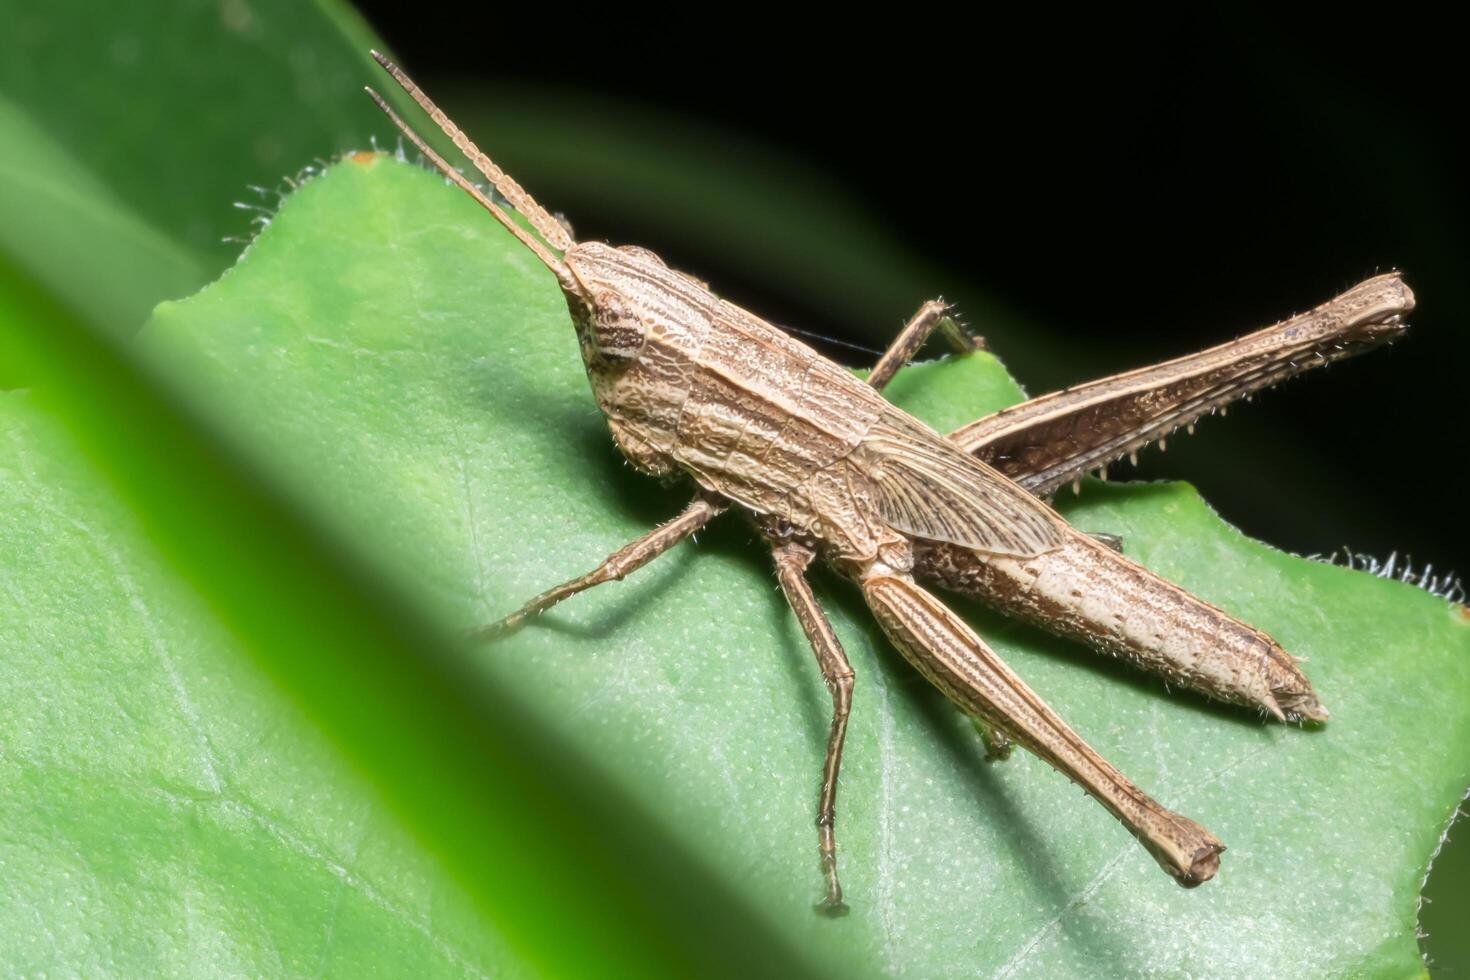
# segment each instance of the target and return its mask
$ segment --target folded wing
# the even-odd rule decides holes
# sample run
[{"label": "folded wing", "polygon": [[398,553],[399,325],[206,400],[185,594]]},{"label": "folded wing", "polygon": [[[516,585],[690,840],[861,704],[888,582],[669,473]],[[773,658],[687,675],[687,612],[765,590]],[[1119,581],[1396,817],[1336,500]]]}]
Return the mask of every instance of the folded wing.
[{"label": "folded wing", "polygon": [[956,544],[982,552],[1028,558],[1061,546],[1064,523],[1050,508],[987,465],[960,451],[907,415],[895,410],[886,413],[875,423],[862,444],[863,467],[871,481],[882,517],[895,529],[919,538]]}]

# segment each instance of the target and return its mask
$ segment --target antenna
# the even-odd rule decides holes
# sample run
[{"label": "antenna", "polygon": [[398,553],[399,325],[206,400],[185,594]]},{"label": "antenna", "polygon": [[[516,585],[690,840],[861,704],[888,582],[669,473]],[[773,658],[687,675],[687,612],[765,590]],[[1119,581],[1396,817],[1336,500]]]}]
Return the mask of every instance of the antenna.
[{"label": "antenna", "polygon": [[366,91],[378,106],[441,173],[459,186],[493,216],[554,273],[564,289],[578,290],[575,282],[565,264],[542,243],[518,224],[511,217],[461,174],[453,168],[392,110],[380,94],[369,87]]},{"label": "antenna", "polygon": [[564,251],[576,244],[564,227],[512,178],[493,162],[399,67],[374,49],[370,54],[429,116],[513,208],[527,219],[543,240],[558,250]]}]

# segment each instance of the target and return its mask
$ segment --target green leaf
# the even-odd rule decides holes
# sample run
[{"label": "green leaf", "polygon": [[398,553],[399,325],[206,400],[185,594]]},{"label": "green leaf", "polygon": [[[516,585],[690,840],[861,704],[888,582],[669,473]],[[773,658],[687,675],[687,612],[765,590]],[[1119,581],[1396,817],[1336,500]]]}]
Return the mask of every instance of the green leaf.
[{"label": "green leaf", "polygon": [[[1427,859],[1470,777],[1470,625],[1462,609],[1408,586],[1284,555],[1233,532],[1183,485],[1092,486],[1065,511],[1082,528],[1122,534],[1144,564],[1276,636],[1308,669],[1334,720],[1324,731],[1304,732],[1175,693],[1085,652],[960,604],[996,648],[1097,748],[1164,803],[1203,822],[1230,846],[1219,878],[1192,893],[1178,890],[1106,813],[1029,755],[989,767],[971,730],[880,638],[849,588],[823,575],[818,583],[859,676],[838,812],[841,865],[853,912],[838,922],[811,913],[819,886],[811,821],[828,711],[826,693],[750,531],[733,519],[627,582],[579,597],[471,661],[486,685],[507,690],[547,728],[602,764],[619,786],[670,822],[674,840],[702,854],[767,921],[836,974],[1285,974],[1411,974],[1421,970],[1414,937],[1415,901]],[[298,191],[238,266],[202,295],[158,309],[144,339],[238,434],[265,454],[412,591],[428,593],[450,628],[488,620],[575,573],[680,507],[683,495],[636,476],[618,458],[588,392],[562,301],[543,269],[461,195],[416,168],[381,158],[344,164]],[[943,429],[1015,400],[1016,390],[990,357],[906,370],[892,396]]]}]

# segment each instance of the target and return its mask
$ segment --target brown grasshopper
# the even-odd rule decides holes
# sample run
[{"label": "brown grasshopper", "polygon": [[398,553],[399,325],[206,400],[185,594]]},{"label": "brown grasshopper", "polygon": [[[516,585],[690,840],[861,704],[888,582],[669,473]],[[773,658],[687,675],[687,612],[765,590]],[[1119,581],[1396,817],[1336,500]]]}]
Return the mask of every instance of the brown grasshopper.
[{"label": "brown grasshopper", "polygon": [[528,224],[531,232],[449,165],[369,89],[379,106],[442,173],[465,190],[549,269],[566,299],[594,396],[623,455],[644,474],[693,481],[696,494],[679,516],[614,553],[593,571],[548,591],[477,635],[496,636],[588,587],[625,577],[734,506],[748,514],[772,548],[778,580],[813,649],[834,704],[820,787],[817,823],[827,911],[842,910],[834,831],[836,787],[853,687],[853,671],[804,574],[817,557],[856,583],[885,634],[916,668],[976,722],[992,755],[1002,756],[1017,742],[1066,774],[1115,815],[1178,883],[1190,888],[1214,876],[1224,846],[1201,826],[1162,807],[1095,752],[955,614],[915,580],[927,578],[1216,698],[1262,709],[1281,721],[1325,721],[1327,714],[1295,660],[1265,635],[1148,572],[1094,537],[1073,529],[1039,497],[1241,397],[1312,367],[1377,346],[1400,334],[1414,297],[1396,273],[1368,280],[1317,309],[1218,348],[1028,401],[943,436],[881,398],[881,389],[937,328],[962,349],[970,345],[939,302],[925,303],[864,381],[641,248],[579,241],[471,142],[400,69],[374,51],[375,57]]}]

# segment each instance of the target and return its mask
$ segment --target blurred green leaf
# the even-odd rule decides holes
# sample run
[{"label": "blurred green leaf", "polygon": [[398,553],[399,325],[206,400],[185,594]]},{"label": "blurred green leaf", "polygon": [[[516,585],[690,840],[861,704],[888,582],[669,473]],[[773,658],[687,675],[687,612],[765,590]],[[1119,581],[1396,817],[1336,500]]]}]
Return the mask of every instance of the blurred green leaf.
[{"label": "blurred green leaf", "polygon": [[[487,687],[504,690],[672,826],[673,840],[703,855],[769,923],[836,974],[1288,974],[1413,974],[1420,969],[1414,934],[1416,896],[1426,860],[1470,777],[1470,625],[1463,610],[1408,586],[1284,555],[1233,532],[1183,485],[1093,485],[1065,511],[1081,528],[1121,533],[1141,562],[1269,632],[1302,657],[1334,718],[1324,732],[1302,732],[1161,690],[1154,682],[968,606],[965,611],[1013,664],[1100,750],[1165,803],[1203,822],[1230,846],[1219,879],[1191,893],[1178,890],[1105,812],[1029,756],[987,767],[969,727],[888,648],[845,586],[823,579],[823,592],[859,675],[842,791],[839,838],[852,915],[832,922],[809,912],[818,888],[811,815],[826,728],[827,696],[751,534],[733,520],[623,585],[596,589],[472,660]],[[145,343],[289,480],[305,487],[412,591],[426,591],[450,628],[486,620],[579,571],[680,506],[681,495],[634,476],[618,459],[588,392],[562,302],[543,270],[467,200],[418,169],[378,158],[343,164],[296,193],[238,267],[199,297],[159,308]],[[1016,400],[1016,389],[991,358],[906,370],[892,395],[943,429]]]},{"label": "blurred green leaf", "polygon": [[199,256],[178,244],[125,205],[97,177],[59,145],[16,104],[0,94],[0,137],[7,149],[0,167],[0,250],[18,259],[55,293],[71,299],[90,322],[127,330],[136,329],[159,299],[191,293],[204,280],[204,266]]},{"label": "blurred green leaf", "polygon": [[380,74],[366,54],[375,41],[350,7],[335,0],[184,0],[175,3],[109,4],[67,0],[37,4],[19,0],[0,0],[0,143],[7,149],[0,165],[0,249],[97,325],[124,335],[137,329],[156,302],[195,290],[234,260],[240,245],[225,238],[249,238],[253,213],[232,208],[231,201],[274,207],[275,197],[251,193],[248,186],[281,187],[281,177],[363,142],[369,133],[386,131],[360,87]]},{"label": "blurred green leaf", "polygon": [[1424,884],[1419,926],[1424,938],[1424,948],[1431,975],[1452,977],[1463,974],[1462,964],[1470,964],[1470,935],[1463,927],[1465,910],[1470,907],[1470,813],[1462,802],[1458,817],[1450,828],[1433,864],[1432,872]]}]

